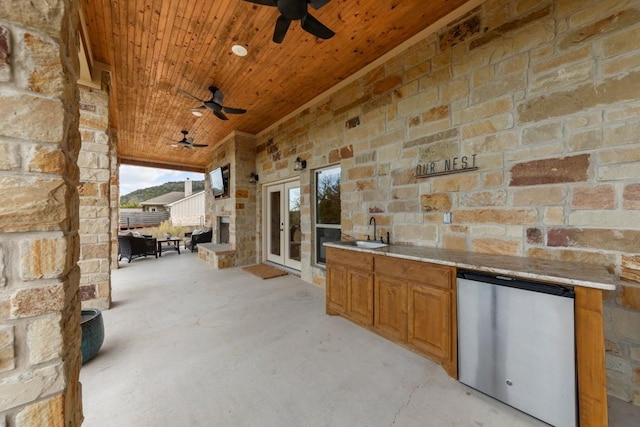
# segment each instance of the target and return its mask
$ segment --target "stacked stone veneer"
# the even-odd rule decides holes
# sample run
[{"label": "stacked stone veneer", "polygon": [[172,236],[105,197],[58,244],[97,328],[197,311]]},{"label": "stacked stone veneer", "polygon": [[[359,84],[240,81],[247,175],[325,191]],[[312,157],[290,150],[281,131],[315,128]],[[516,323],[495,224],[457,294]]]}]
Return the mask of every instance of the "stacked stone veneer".
[{"label": "stacked stone veneer", "polygon": [[213,228],[213,243],[219,243],[218,217],[229,216],[229,245],[235,252],[232,258],[226,253],[223,264],[228,267],[230,262],[237,266],[253,264],[257,262],[258,253],[257,242],[257,201],[258,185],[249,181],[251,173],[255,173],[255,140],[254,136],[238,133],[232,133],[215,151],[216,155],[207,171],[229,164],[230,170],[229,197],[215,199],[211,192],[210,185],[207,178],[205,188],[205,203],[208,222]]},{"label": "stacked stone veneer", "polygon": [[77,12],[74,1],[63,0],[55,2],[0,2],[0,336],[0,426],[79,426],[82,418],[79,378],[80,362],[80,314],[78,252],[78,176],[77,159],[81,142],[78,129],[77,52]]},{"label": "stacked stone veneer", "polygon": [[82,146],[78,161],[80,169],[80,184],[78,189],[80,198],[80,258],[78,264],[81,270],[80,293],[83,307],[90,308],[109,309],[111,301],[111,292],[110,273],[114,254],[113,246],[118,244],[112,240],[118,236],[112,229],[120,223],[113,220],[112,192],[117,185],[113,185],[112,178],[117,177],[117,162],[114,144],[108,133],[108,92],[80,85],[80,129],[82,140]]},{"label": "stacked stone veneer", "polygon": [[198,244],[198,258],[212,265],[215,268],[220,269],[232,267],[235,265],[234,260],[236,251],[232,249],[230,244],[222,244],[204,243],[202,244]]},{"label": "stacked stone veneer", "polygon": [[[342,165],[342,231],[357,238],[370,233],[367,227],[369,216],[376,216],[380,232],[390,231],[392,242],[487,253],[576,261],[602,265],[629,284],[606,296],[606,339],[609,394],[640,405],[640,208],[640,93],[635,89],[640,86],[640,1],[584,0],[533,1],[487,0],[477,9],[402,52],[324,100],[262,135],[258,141],[257,160],[261,184],[293,176],[293,159],[297,156],[308,160],[308,169],[301,174],[303,211],[303,279],[323,284],[324,270],[312,266],[310,178],[315,168],[333,164]],[[415,178],[416,165],[475,155],[478,171],[419,179]],[[453,224],[442,224],[445,211],[453,212]]]}]

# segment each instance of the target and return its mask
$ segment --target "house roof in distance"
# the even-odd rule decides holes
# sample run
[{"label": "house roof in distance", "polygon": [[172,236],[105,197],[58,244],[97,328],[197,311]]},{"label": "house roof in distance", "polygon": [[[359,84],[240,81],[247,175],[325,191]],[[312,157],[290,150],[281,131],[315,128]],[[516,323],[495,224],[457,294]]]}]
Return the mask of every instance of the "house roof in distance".
[{"label": "house roof in distance", "polygon": [[192,194],[188,196],[174,202],[166,204],[166,206],[173,206],[188,199],[192,199],[191,198],[204,196],[204,190]]},{"label": "house roof in distance", "polygon": [[185,196],[184,192],[180,191],[175,192],[170,192],[160,196],[141,202],[140,205],[160,205],[164,206],[165,205],[170,204],[184,198]]}]

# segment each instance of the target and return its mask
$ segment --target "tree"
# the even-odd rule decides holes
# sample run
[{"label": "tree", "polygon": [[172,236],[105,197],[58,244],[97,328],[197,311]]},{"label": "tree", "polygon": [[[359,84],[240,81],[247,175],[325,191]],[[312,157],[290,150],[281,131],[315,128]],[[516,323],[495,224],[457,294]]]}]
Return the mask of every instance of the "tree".
[{"label": "tree", "polygon": [[141,206],[140,204],[134,201],[128,201],[120,204],[120,208],[140,208]]}]

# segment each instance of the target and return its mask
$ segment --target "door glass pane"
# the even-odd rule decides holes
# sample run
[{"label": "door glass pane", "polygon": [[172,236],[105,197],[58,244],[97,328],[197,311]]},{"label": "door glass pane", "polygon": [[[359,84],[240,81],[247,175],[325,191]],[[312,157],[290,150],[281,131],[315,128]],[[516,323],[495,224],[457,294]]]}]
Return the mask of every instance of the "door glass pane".
[{"label": "door glass pane", "polygon": [[280,246],[281,240],[280,222],[281,212],[280,206],[281,195],[281,191],[275,191],[270,193],[270,202],[269,200],[271,214],[270,221],[270,254],[280,256],[281,252]]},{"label": "door glass pane", "polygon": [[290,188],[288,192],[288,208],[289,240],[289,258],[296,261],[300,261],[301,257],[300,253],[301,239],[302,235],[300,225],[300,187],[296,188]]}]

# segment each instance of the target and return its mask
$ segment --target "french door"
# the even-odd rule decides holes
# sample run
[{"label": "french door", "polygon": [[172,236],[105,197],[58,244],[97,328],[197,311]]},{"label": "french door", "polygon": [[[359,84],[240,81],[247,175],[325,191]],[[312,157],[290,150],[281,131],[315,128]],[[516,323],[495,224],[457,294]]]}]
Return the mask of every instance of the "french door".
[{"label": "french door", "polygon": [[266,260],[297,270],[301,270],[301,224],[300,211],[301,197],[299,180],[285,183],[271,185],[266,188],[265,208],[266,216]]}]

